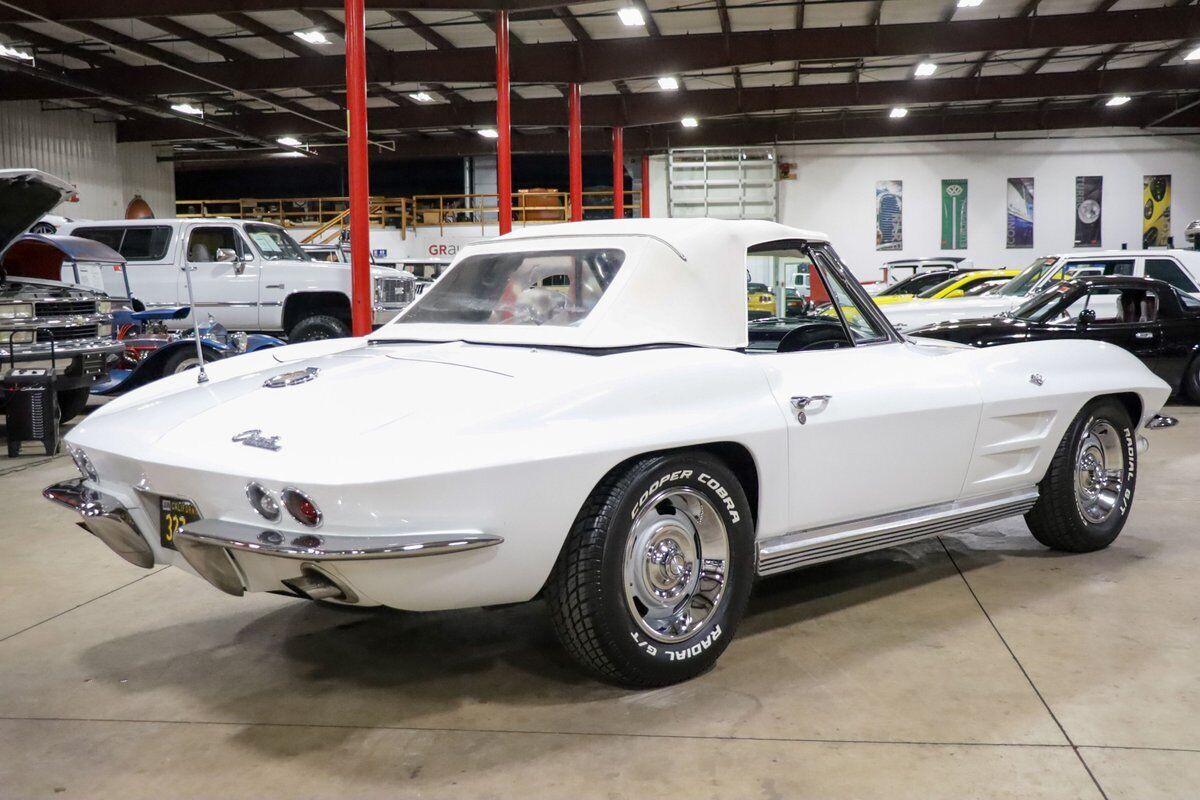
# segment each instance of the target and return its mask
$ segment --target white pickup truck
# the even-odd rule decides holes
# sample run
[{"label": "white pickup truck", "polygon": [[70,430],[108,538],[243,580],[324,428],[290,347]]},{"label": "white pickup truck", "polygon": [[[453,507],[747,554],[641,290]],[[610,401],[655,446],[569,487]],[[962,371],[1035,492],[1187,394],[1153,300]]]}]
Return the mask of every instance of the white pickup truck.
[{"label": "white pickup truck", "polygon": [[[292,343],[350,335],[351,265],[312,260],[280,225],[227,218],[90,221],[73,221],[58,228],[60,233],[101,241],[124,256],[134,297],[149,308],[189,305],[185,268],[190,269],[195,305],[200,314],[209,315],[230,330],[282,332]],[[415,278],[405,271],[372,266],[373,325],[383,325],[415,298]],[[113,285],[112,295],[125,285],[119,274],[106,277]]]}]

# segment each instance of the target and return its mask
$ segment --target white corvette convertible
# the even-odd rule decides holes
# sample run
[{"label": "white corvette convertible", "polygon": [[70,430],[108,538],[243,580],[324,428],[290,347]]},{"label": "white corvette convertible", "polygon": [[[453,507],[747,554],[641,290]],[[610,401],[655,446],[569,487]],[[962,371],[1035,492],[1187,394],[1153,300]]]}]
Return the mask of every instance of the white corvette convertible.
[{"label": "white corvette convertible", "polygon": [[[756,578],[1022,513],[1034,537],[1051,548],[1079,552],[1104,548],[1119,534],[1133,501],[1141,429],[1167,399],[1168,387],[1127,352],[1093,341],[1055,341],[979,349],[899,337],[821,235],[765,222],[649,220],[583,223],[535,228],[466,248],[446,274],[401,316],[368,337],[301,344],[214,363],[204,384],[192,372],[159,381],[101,407],[66,437],[82,477],[47,488],[45,496],[80,513],[81,525],[134,565],[178,565],[229,594],[276,591],[313,599],[414,610],[448,609],[544,599],[565,649],[595,675],[630,686],[662,685],[690,678],[710,666],[733,638]],[[836,317],[814,313],[777,340],[749,341],[744,287],[747,256],[807,262],[832,299]]]}]

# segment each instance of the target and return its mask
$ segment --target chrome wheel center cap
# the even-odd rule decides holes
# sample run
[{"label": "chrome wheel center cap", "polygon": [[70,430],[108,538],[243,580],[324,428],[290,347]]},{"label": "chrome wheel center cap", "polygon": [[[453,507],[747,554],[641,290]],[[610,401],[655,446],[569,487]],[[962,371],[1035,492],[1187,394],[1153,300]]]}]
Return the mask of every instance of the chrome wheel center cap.
[{"label": "chrome wheel center cap", "polygon": [[[654,589],[665,594],[672,594],[689,581],[693,567],[676,538],[664,538],[651,545],[647,554],[647,578]],[[667,536],[683,534],[682,530],[664,532]]]}]

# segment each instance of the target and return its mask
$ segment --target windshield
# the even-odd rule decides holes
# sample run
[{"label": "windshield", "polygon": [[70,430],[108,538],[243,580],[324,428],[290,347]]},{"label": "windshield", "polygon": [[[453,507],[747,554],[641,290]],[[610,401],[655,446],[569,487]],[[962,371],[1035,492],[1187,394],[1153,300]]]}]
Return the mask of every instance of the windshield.
[{"label": "windshield", "polygon": [[252,241],[264,259],[270,261],[306,261],[310,259],[293,239],[279,227],[258,223],[245,224],[245,232]]},{"label": "windshield", "polygon": [[1021,304],[1011,312],[1011,316],[1017,319],[1034,322],[1043,321],[1050,316],[1060,303],[1064,295],[1072,291],[1074,287],[1069,284],[1060,284],[1056,286],[1038,294]]},{"label": "windshield", "polygon": [[946,274],[942,272],[932,272],[919,274],[908,277],[879,292],[877,296],[890,296],[904,294],[914,294],[945,279]]},{"label": "windshield", "polygon": [[919,298],[926,299],[935,298],[939,293],[948,289],[961,279],[956,276],[937,283],[915,295]]},{"label": "windshield", "polygon": [[1022,296],[1028,293],[1044,276],[1050,272],[1059,259],[1052,257],[1044,257],[1036,260],[1018,275],[997,291],[997,295],[1008,296]]},{"label": "windshield", "polygon": [[420,300],[395,323],[422,323],[573,326],[585,319],[610,285],[625,259],[625,252],[615,249],[575,250],[493,253],[467,257],[424,292]]}]

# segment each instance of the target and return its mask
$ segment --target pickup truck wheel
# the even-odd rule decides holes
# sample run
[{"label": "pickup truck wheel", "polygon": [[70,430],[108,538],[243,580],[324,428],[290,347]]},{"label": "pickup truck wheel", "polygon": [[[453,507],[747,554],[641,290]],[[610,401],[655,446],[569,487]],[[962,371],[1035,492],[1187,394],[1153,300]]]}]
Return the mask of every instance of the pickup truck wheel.
[{"label": "pickup truck wheel", "polygon": [[663,686],[695,677],[713,665],[730,641],[745,610],[753,578],[754,534],[750,506],[736,477],[720,460],[699,451],[644,458],[607,476],[593,492],[580,511],[547,584],[547,598],[556,634],[568,653],[587,670],[608,681],[632,687]]},{"label": "pickup truck wheel", "polygon": [[326,315],[314,315],[305,318],[298,322],[290,331],[288,337],[289,343],[295,343],[328,339],[349,337],[350,333],[348,326],[338,318]]},{"label": "pickup truck wheel", "polygon": [[1086,405],[1069,427],[1054,455],[1048,472],[1040,484],[1040,499],[1025,516],[1028,527],[1038,541],[1050,548],[1071,552],[1090,552],[1106,548],[1116,539],[1124,525],[1132,505],[1136,479],[1137,447],[1134,429],[1127,412],[1121,404],[1111,399],[1099,399]]},{"label": "pickup truck wheel", "polygon": [[[163,375],[167,376],[177,374],[189,370],[198,368],[199,360],[194,347],[180,348],[167,359],[163,367]],[[210,363],[216,360],[215,355],[203,350],[204,363]]]},{"label": "pickup truck wheel", "polygon": [[57,395],[60,422],[64,423],[74,418],[83,412],[90,396],[90,388],[86,386],[68,390],[59,391]]}]

